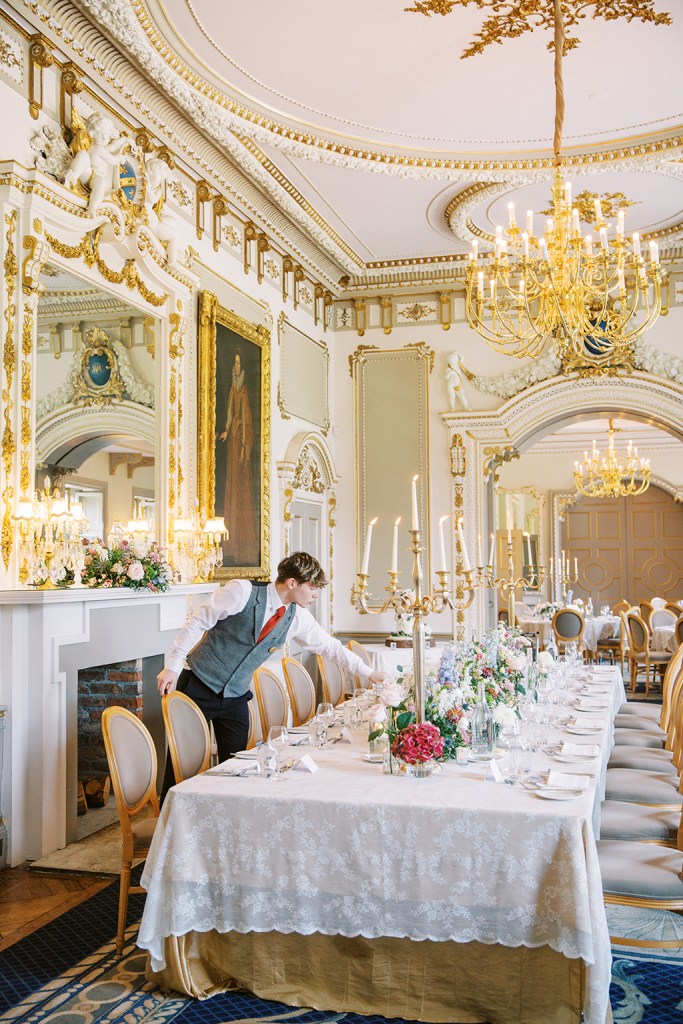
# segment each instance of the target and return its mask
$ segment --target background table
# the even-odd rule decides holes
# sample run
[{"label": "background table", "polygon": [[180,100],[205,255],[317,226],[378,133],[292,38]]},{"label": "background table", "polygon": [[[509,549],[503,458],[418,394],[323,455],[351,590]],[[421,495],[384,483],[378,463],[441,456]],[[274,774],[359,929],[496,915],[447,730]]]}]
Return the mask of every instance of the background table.
[{"label": "background table", "polygon": [[605,616],[595,616],[590,618],[586,618],[584,624],[584,631],[582,644],[583,648],[594,653],[597,651],[598,642],[607,639],[618,637],[621,624],[619,616],[607,615]]},{"label": "background table", "polygon": [[675,627],[663,626],[653,628],[650,647],[654,651],[667,651],[674,653],[678,647],[675,636]]},{"label": "background table", "polygon": [[[402,648],[391,648],[383,644],[365,644],[365,648],[370,654],[373,669],[383,671],[395,677],[400,674],[400,669],[412,669],[413,659],[413,652],[412,647]],[[438,643],[435,647],[427,648],[426,653],[426,662],[429,667],[438,668],[445,643]]]},{"label": "background table", "polygon": [[[314,752],[321,769],[314,775],[291,772],[281,784],[257,778],[196,777],[172,789],[165,804],[142,879],[148,894],[138,942],[150,952],[157,980],[195,995],[215,991],[235,976],[241,984],[251,955],[263,966],[270,960],[257,946],[281,950],[286,937],[300,939],[310,954],[309,938],[344,937],[349,959],[342,962],[339,941],[334,947],[334,962],[325,966],[337,980],[353,976],[358,952],[352,941],[359,936],[379,992],[394,987],[380,1007],[374,1002],[375,983],[333,995],[339,1001],[319,1008],[416,1016],[415,984],[429,1004],[430,976],[391,978],[386,941],[409,940],[431,943],[449,958],[449,999],[440,1018],[431,1004],[426,1019],[453,1021],[459,990],[452,982],[459,958],[488,947],[487,963],[498,949],[495,971],[503,971],[505,992],[501,1010],[499,987],[474,968],[478,998],[495,1002],[463,1020],[526,1024],[580,1019],[574,1016],[536,1018],[510,1010],[538,965],[529,967],[533,946],[562,958],[589,964],[584,1012],[587,1024],[603,1024],[608,1007],[609,945],[592,819],[601,797],[601,779],[611,743],[611,719],[624,694],[620,674],[615,669],[613,706],[604,712],[601,759],[587,793],[568,803],[546,801],[527,791],[484,781],[485,767],[445,765],[441,773],[423,781],[386,775],[363,760],[364,742]],[[276,972],[285,970],[275,955],[268,984],[249,976],[251,990],[298,1005],[315,1005],[309,988],[277,983]],[[518,965],[524,945],[528,969],[510,978],[510,964]],[[291,958],[300,966],[301,950]],[[421,964],[426,954],[413,951]],[[574,972],[567,986],[578,984]]]}]

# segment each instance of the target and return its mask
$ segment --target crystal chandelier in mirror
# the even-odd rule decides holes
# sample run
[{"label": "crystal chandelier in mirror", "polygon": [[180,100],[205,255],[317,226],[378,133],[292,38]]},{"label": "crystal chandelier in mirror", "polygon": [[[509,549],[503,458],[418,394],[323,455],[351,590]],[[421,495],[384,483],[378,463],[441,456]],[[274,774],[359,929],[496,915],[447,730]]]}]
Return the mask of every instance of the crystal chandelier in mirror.
[{"label": "crystal chandelier in mirror", "polygon": [[638,451],[630,440],[624,455],[617,453],[614,446],[615,429],[610,418],[608,433],[608,447],[604,457],[599,453],[595,439],[591,452],[584,452],[584,462],[575,461],[574,477],[578,493],[588,497],[617,497],[642,494],[649,487],[651,476],[650,460],[638,456]]},{"label": "crystal chandelier in mirror", "polygon": [[572,206],[571,185],[563,178],[561,148],[564,111],[562,60],[565,41],[560,0],[554,0],[554,70],[556,105],[554,140],[554,179],[552,189],[552,207],[542,235],[535,235],[533,211],[527,212],[524,229],[517,224],[513,203],[508,203],[509,227],[497,226],[494,253],[480,256],[476,239],[469,257],[466,290],[466,316],[469,323],[492,347],[511,356],[536,358],[551,338],[555,353],[563,359],[580,358],[588,345],[590,352],[606,355],[622,352],[655,323],[662,309],[662,276],[657,243],[650,241],[645,255],[637,232],[628,240],[624,232],[624,212],[619,210],[614,232],[604,218],[599,199],[595,200],[595,235],[582,235],[578,208]]}]

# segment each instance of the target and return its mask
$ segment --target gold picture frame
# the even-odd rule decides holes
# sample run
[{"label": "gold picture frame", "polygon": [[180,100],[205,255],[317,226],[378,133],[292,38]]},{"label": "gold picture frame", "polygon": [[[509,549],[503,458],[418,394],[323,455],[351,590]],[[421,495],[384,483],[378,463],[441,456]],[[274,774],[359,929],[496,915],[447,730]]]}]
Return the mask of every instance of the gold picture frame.
[{"label": "gold picture frame", "polygon": [[223,546],[223,565],[214,571],[217,579],[241,578],[270,579],[270,331],[264,326],[251,323],[232,311],[221,307],[214,293],[203,291],[200,296],[199,316],[198,489],[200,503],[207,516],[223,516],[230,536]]}]

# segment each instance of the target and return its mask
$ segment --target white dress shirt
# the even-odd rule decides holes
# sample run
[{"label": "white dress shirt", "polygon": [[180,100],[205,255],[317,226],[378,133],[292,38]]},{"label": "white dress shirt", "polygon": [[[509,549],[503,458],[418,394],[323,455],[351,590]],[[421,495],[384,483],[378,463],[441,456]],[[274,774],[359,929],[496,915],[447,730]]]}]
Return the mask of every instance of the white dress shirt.
[{"label": "white dress shirt", "polygon": [[[187,620],[177,635],[166,662],[166,667],[177,673],[182,670],[187,655],[210,629],[220,620],[239,613],[244,609],[251,594],[252,584],[246,580],[233,580],[218,589]],[[288,630],[286,640],[295,642],[301,647],[321,655],[335,662],[353,674],[368,678],[373,670],[321,627],[307,609],[295,605],[295,613]],[[267,586],[267,599],[261,627],[279,608],[284,607],[273,582]]]}]

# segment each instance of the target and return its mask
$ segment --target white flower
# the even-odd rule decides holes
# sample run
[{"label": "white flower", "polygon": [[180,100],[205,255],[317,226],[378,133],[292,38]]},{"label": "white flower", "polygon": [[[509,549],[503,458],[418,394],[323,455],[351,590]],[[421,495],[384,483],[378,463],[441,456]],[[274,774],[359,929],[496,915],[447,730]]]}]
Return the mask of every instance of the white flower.
[{"label": "white flower", "polygon": [[367,715],[367,719],[369,723],[376,724],[378,725],[385,722],[387,717],[386,711],[384,705],[376,705],[368,710]]},{"label": "white flower", "polygon": [[406,694],[402,687],[394,680],[389,680],[383,684],[381,695],[381,700],[384,705],[388,707],[396,707],[404,701]]},{"label": "white flower", "polygon": [[463,736],[470,730],[470,722],[467,717],[463,716],[458,720],[456,727],[457,731]]},{"label": "white flower", "polygon": [[508,654],[507,662],[511,670],[519,672],[522,672],[526,669],[527,661],[526,657],[520,654]]},{"label": "white flower", "polygon": [[116,562],[111,568],[111,572],[117,575],[122,575],[125,571],[123,566],[120,562]]},{"label": "white flower", "polygon": [[513,709],[504,704],[500,703],[495,706],[493,710],[493,716],[494,722],[504,728],[511,727],[516,723],[517,717]]},{"label": "white flower", "polygon": [[139,561],[134,561],[128,566],[127,575],[131,580],[136,581],[143,579],[144,575],[144,569],[142,565]]}]

